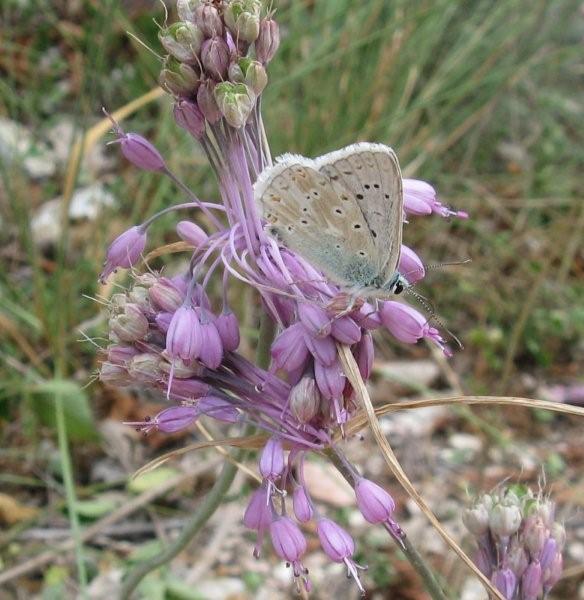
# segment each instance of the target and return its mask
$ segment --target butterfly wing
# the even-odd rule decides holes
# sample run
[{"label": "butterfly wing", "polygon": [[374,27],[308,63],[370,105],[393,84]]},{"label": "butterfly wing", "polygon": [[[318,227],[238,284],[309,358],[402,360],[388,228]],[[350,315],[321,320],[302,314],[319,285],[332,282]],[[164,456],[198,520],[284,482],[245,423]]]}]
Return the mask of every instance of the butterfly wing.
[{"label": "butterfly wing", "polygon": [[402,238],[403,204],[402,178],[397,158],[392,149],[382,144],[358,143],[320,157],[315,162],[320,172],[328,176],[333,182],[342,184],[356,199],[365,219],[375,246],[375,266],[382,282],[387,282],[395,272],[399,259]]},{"label": "butterfly wing", "polygon": [[367,287],[376,276],[375,245],[366,220],[353,195],[340,182],[332,182],[329,177],[317,170],[313,161],[300,156],[286,155],[276,165],[264,171],[254,187],[254,194],[268,223],[268,232],[323,272],[337,283],[350,288]]}]

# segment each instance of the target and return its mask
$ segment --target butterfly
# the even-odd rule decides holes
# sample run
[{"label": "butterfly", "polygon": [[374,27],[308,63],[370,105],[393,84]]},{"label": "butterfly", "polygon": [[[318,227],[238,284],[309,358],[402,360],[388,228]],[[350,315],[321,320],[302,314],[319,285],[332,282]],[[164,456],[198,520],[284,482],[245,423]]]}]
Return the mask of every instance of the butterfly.
[{"label": "butterfly", "polygon": [[401,171],[394,151],[388,146],[372,143],[357,143],[319,157],[313,160],[300,155],[286,154],[278,158],[276,163],[263,171],[254,187],[254,195],[267,222],[266,231],[273,237],[323,272],[332,281],[348,291],[353,298],[362,297],[383,298],[400,293],[410,284],[397,270],[401,248],[403,216],[403,195]]}]

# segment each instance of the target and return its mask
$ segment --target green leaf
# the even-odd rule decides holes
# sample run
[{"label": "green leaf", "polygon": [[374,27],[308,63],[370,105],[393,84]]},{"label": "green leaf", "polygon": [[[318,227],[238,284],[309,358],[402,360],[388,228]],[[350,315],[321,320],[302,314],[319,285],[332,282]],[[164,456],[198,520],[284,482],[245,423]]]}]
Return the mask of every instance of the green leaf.
[{"label": "green leaf", "polygon": [[62,395],[68,436],[73,441],[86,441],[98,439],[98,435],[85,391],[76,383],[70,380],[60,379],[52,379],[33,387],[31,391],[35,396],[32,403],[39,417],[44,424],[55,427],[55,418],[53,400],[55,396]]},{"label": "green leaf", "polygon": [[134,493],[140,493],[159,486],[170,479],[180,474],[179,470],[169,467],[161,467],[143,474],[129,481],[127,488],[130,491]]},{"label": "green leaf", "polygon": [[89,519],[97,519],[113,511],[120,505],[121,501],[120,497],[114,497],[110,495],[103,495],[93,499],[77,501],[75,505],[75,510],[79,516]]}]

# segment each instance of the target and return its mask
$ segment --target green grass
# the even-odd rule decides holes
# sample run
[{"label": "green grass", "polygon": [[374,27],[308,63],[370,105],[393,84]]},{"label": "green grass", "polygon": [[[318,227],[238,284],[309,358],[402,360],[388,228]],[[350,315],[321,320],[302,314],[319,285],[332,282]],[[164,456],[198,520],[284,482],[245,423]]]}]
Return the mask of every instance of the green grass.
[{"label": "green grass", "polygon": [[[270,142],[275,155],[290,150],[312,156],[357,140],[381,141],[396,148],[406,174],[429,179],[437,185],[443,199],[471,212],[473,220],[461,224],[419,220],[405,231],[406,240],[429,262],[473,257],[472,265],[432,273],[422,289],[465,342],[473,365],[459,372],[468,389],[493,392],[513,389],[513,375],[518,369],[548,380],[569,375],[584,329],[581,241],[584,231],[584,215],[580,187],[584,155],[582,135],[581,37],[578,1],[530,1],[374,0],[358,3],[347,0],[275,3],[283,34],[281,49],[269,69],[270,81],[263,103]],[[58,435],[64,468],[68,463],[67,442],[93,439],[96,421],[89,409],[98,386],[81,391],[96,365],[96,348],[80,340],[79,326],[92,322],[100,306],[86,297],[100,293],[96,281],[106,244],[118,232],[178,199],[175,189],[155,175],[134,172],[112,148],[118,166],[106,181],[120,205],[80,231],[64,220],[63,234],[54,248],[40,250],[31,237],[30,219],[42,202],[62,193],[64,171],[43,182],[31,182],[17,163],[0,167],[3,264],[0,277],[0,419],[19,426],[33,448],[45,436]],[[124,14],[119,2],[80,3],[78,12],[57,11],[49,2],[35,0],[24,9],[9,1],[0,8],[4,48],[0,63],[0,115],[24,123],[39,140],[63,116],[72,119],[80,135],[99,119],[102,105],[114,110],[155,86],[158,60],[125,35],[130,30],[158,51],[153,15],[163,21],[159,4],[152,13]],[[167,98],[134,114],[124,126],[149,136],[176,171],[207,199],[216,191],[193,143],[173,125]],[[0,427],[1,445],[9,448],[20,443],[13,427]],[[70,509],[74,503],[73,474],[63,469]],[[151,244],[162,240],[171,218],[158,224]],[[104,322],[83,328],[96,337],[105,330]]]}]

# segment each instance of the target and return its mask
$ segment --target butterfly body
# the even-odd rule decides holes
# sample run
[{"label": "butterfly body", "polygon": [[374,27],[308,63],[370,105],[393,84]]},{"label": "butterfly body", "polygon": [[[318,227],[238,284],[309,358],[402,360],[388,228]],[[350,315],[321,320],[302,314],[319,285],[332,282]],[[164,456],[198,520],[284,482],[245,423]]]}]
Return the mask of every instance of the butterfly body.
[{"label": "butterfly body", "polygon": [[268,233],[307,260],[355,297],[363,296],[381,298],[400,292],[407,286],[407,281],[397,271],[402,236],[403,206],[402,178],[397,159],[392,149],[381,144],[358,143],[312,160],[298,155],[283,155],[275,164],[264,171],[254,186],[254,194],[266,220]]}]

